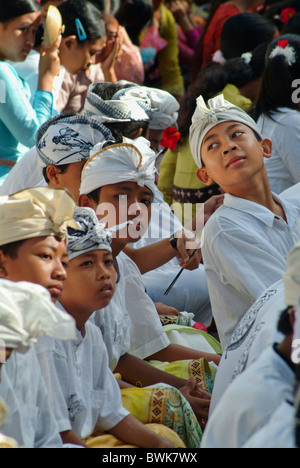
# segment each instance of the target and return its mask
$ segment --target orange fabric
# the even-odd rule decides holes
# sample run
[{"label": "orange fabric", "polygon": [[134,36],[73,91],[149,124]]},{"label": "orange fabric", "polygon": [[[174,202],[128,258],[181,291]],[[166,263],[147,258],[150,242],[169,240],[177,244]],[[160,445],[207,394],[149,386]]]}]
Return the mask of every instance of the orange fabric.
[{"label": "orange fabric", "polygon": [[205,33],[203,52],[202,67],[211,62],[213,54],[220,48],[220,38],[223,26],[227,19],[237,14],[242,13],[238,6],[234,3],[226,3],[220,5],[216,11]]}]

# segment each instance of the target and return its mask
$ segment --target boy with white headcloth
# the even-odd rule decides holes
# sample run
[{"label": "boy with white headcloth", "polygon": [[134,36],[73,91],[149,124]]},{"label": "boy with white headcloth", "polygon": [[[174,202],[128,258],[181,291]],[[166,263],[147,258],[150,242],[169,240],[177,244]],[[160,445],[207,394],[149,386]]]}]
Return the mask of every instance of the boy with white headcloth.
[{"label": "boy with white headcloth", "polygon": [[[31,448],[44,447],[62,447],[56,422],[52,416],[48,403],[49,396],[46,391],[33,348],[29,349],[41,334],[48,334],[59,339],[74,339],[74,322],[62,315],[51,302],[55,302],[59,296],[66,276],[65,265],[67,261],[66,240],[68,224],[75,226],[73,215],[75,204],[70,195],[64,190],[55,190],[44,187],[27,190],[8,197],[0,197],[0,215],[1,219],[0,242],[0,263],[1,293],[3,308],[1,308],[1,325],[9,329],[4,331],[0,324],[0,336],[8,348],[18,348],[19,352],[13,352],[2,369],[0,391],[6,402],[9,410],[9,420],[2,430],[5,434],[14,437],[20,446]],[[15,306],[12,317],[9,307],[13,302]],[[7,304],[7,311],[3,305]]]},{"label": "boy with white headcloth", "polygon": [[[128,219],[133,225],[121,231],[112,243],[113,253],[120,271],[120,277],[116,293],[109,307],[109,312],[104,310],[97,311],[93,318],[101,329],[108,349],[111,369],[115,370],[117,365],[123,379],[135,385],[138,380],[144,386],[162,381],[178,388],[184,387],[190,375],[194,375],[206,386],[206,376],[201,370],[200,358],[204,357],[217,363],[219,358],[213,348],[204,343],[205,348],[201,352],[185,347],[170,344],[164,332],[153,303],[146,293],[139,270],[135,264],[128,267],[128,263],[133,263],[122,251],[127,244],[138,239],[147,227],[154,190],[154,174],[155,154],[149,147],[149,142],[142,137],[135,140],[124,139],[122,143],[107,146],[101,143],[94,148],[93,155],[83,168],[79,205],[93,208],[100,219],[104,219],[109,228],[119,224]],[[176,377],[156,370],[141,359],[152,357],[163,361],[188,360],[180,369],[186,368],[185,379],[179,371]],[[168,240],[161,241],[160,257],[167,258],[173,251]],[[146,270],[153,260],[155,253],[141,258],[140,267]],[[129,284],[124,281],[126,276],[132,278]],[[128,314],[130,315],[131,329],[128,325]],[[193,410],[198,408],[195,400]],[[152,249],[151,245],[144,249]],[[195,360],[191,366],[191,359]],[[130,354],[134,351],[135,357]]]},{"label": "boy with white headcloth", "polygon": [[[251,446],[265,434],[262,428],[269,423],[274,412],[282,405],[286,408],[285,401],[293,402],[296,364],[293,360],[297,357],[299,361],[299,317],[295,320],[295,311],[298,305],[300,294],[300,245],[298,242],[288,255],[286,272],[283,278],[285,289],[285,303],[286,307],[279,318],[278,325],[282,338],[265,349],[255,363],[254,363],[238,377],[234,381],[225,392],[218,405],[210,418],[206,427],[202,443],[202,447],[242,448],[252,439]],[[261,429],[260,433],[256,439],[255,434]],[[274,441],[269,441],[269,444],[274,444]]]},{"label": "boy with white headcloth", "polygon": [[282,277],[288,253],[300,237],[300,228],[298,223],[300,216],[300,200],[284,198],[272,194],[264,164],[264,157],[271,157],[272,145],[270,140],[262,138],[256,124],[250,116],[240,109],[226,101],[222,95],[208,101],[208,108],[201,96],[197,100],[197,104],[190,129],[190,143],[193,156],[199,168],[197,175],[202,182],[209,184],[215,181],[225,192],[224,203],[210,219],[205,227],[202,251],[209,289],[213,313],[217,326],[221,343],[224,349],[236,327],[254,301],[272,285]]},{"label": "boy with white headcloth", "polygon": [[47,335],[62,340],[73,340],[75,336],[75,322],[70,317],[66,317],[51,301],[50,294],[46,289],[39,285],[26,282],[14,282],[6,280],[0,280],[1,301],[0,312],[0,336],[6,347],[6,360],[1,369],[0,393],[6,404],[8,412],[0,431],[7,436],[15,439],[19,446],[27,448],[62,448],[62,442],[60,438],[57,424],[49,404],[49,396],[44,383],[35,354],[34,347],[40,337]]},{"label": "boy with white headcloth", "polygon": [[39,157],[43,164],[43,171],[44,181],[49,187],[67,188],[77,201],[79,196],[80,178],[82,167],[89,157],[90,150],[100,141],[107,140],[114,140],[111,132],[103,125],[92,118],[88,119],[86,117],[78,115],[71,115],[67,116],[57,116],[49,120],[39,128],[36,137],[36,150]]},{"label": "boy with white headcloth", "polygon": [[[68,277],[58,304],[66,316],[71,315],[76,323],[76,342],[62,342],[45,336],[37,345],[37,354],[48,391],[52,395],[51,404],[63,441],[91,448],[113,447],[117,444],[150,448],[170,448],[174,446],[170,441],[159,435],[160,433],[166,437],[173,432],[163,426],[159,426],[160,432],[156,430],[152,431],[131,415],[122,405],[120,390],[115,378],[109,368],[106,348],[99,329],[89,319],[95,309],[107,306],[113,297],[116,277],[111,250],[111,233],[105,229],[105,225],[99,222],[93,210],[86,208],[76,208],[74,218],[78,224],[78,229],[69,229],[68,248],[69,265],[68,270]],[[176,447],[184,446],[176,434],[171,434],[177,443]]]},{"label": "boy with white headcloth", "polygon": [[[152,148],[157,146],[154,140],[159,139],[165,129],[170,126],[176,125],[178,110],[178,102],[166,91],[135,85],[125,81],[114,84],[102,83],[94,83],[89,88],[83,112],[89,116],[93,116],[110,129],[116,139],[124,137],[132,139],[142,136],[149,139]],[[176,258],[159,268],[145,274],[144,279],[148,293],[155,303],[163,303],[180,311],[186,311],[194,314],[196,320],[208,325],[211,321],[211,308],[208,293],[205,273],[202,265],[196,264],[192,271],[186,270],[168,296],[163,295],[169,283],[170,276],[175,277],[179,270],[178,262]],[[155,187],[153,205],[153,211],[148,230],[140,241],[132,247],[137,248],[157,242],[168,237],[175,232],[182,230],[183,226],[171,210],[168,204],[164,202],[162,193]],[[148,121],[141,117],[133,119],[129,114],[120,115],[120,108],[134,99],[137,104],[147,113]],[[126,253],[134,260],[133,252],[126,246]]]}]

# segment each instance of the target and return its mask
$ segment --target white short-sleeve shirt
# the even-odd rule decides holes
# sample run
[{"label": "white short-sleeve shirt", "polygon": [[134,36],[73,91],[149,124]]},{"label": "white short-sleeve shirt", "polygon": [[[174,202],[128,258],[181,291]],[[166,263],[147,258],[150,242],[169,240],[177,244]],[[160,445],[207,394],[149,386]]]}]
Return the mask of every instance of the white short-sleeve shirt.
[{"label": "white short-sleeve shirt", "polygon": [[118,256],[118,263],[122,262],[125,279],[125,302],[127,310],[131,320],[130,347],[129,352],[142,360],[167,347],[170,343],[169,339],[164,331],[154,303],[147,294],[145,290],[145,286],[143,282],[142,276],[137,266],[125,253],[121,252]]},{"label": "white short-sleeve shirt", "polygon": [[129,414],[122,404],[120,390],[116,380],[109,368],[107,352],[100,331],[92,322],[88,321],[85,326],[85,336],[77,329],[77,340],[65,342],[46,337],[40,340],[37,347],[37,355],[49,395],[51,406],[56,418],[60,432],[71,430],[80,438],[84,440],[95,431],[107,431],[116,425]]},{"label": "white short-sleeve shirt", "polygon": [[268,209],[256,203],[226,194],[223,204],[209,220],[204,229],[202,253],[207,278],[212,310],[218,330],[221,344],[224,350],[237,325],[242,318],[258,297],[262,294],[273,284],[282,278],[285,271],[287,254],[300,238],[300,195],[297,201],[289,202],[287,198],[273,196],[282,206],[286,215],[287,223],[280,217],[275,215]]}]

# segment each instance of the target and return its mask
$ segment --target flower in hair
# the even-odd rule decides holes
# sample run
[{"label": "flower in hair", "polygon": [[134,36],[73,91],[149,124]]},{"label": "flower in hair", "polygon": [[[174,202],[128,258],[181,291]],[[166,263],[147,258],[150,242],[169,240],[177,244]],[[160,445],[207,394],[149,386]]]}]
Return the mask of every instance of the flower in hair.
[{"label": "flower in hair", "polygon": [[163,137],[163,138],[160,145],[166,148],[170,148],[171,151],[174,151],[175,147],[181,136],[180,132],[175,128],[171,127],[168,127],[168,128],[164,130]]},{"label": "flower in hair", "polygon": [[288,46],[289,42],[288,40],[279,40],[277,43],[280,48],[284,49]]},{"label": "flower in hair", "polygon": [[283,24],[286,24],[290,18],[296,14],[297,13],[295,9],[289,7],[284,9],[283,9],[280,14],[280,19]]},{"label": "flower in hair", "polygon": [[249,64],[251,62],[252,58],[252,53],[250,52],[245,52],[247,53],[243,53],[241,56],[246,64]]},{"label": "flower in hair", "polygon": [[284,56],[289,67],[290,66],[296,62],[297,58],[295,49],[290,45],[288,40],[278,40],[277,45],[272,51],[269,56],[269,59],[272,59],[277,56]]}]

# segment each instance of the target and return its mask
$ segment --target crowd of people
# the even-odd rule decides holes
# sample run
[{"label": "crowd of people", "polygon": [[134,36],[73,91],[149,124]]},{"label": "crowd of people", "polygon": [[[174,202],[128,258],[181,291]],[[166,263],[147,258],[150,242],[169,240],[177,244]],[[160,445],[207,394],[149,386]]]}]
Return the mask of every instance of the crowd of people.
[{"label": "crowd of people", "polygon": [[[209,3],[195,0],[0,0],[0,448],[133,448],[166,449],[233,448],[300,448],[300,149],[300,1],[216,0]],[[50,28],[58,27],[51,45],[46,43]]]}]

